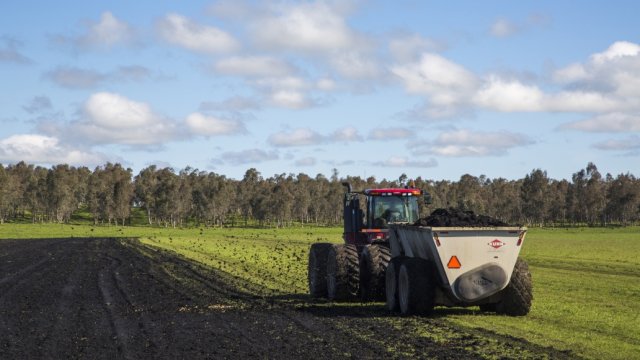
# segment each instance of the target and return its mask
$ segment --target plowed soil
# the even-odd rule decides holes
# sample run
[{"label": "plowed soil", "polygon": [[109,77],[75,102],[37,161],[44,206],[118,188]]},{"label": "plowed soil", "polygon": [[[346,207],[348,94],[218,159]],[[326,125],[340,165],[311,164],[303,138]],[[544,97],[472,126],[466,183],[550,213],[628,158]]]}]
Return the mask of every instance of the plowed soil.
[{"label": "plowed soil", "polygon": [[143,246],[135,240],[115,239],[71,239],[0,240],[0,359],[74,358],[123,359],[165,358],[170,359],[305,358],[431,358],[472,359],[492,355],[492,349],[498,349],[497,357],[512,351],[513,357],[566,358],[571,354],[534,346],[523,340],[505,337],[483,331],[457,329],[438,318],[392,318],[380,304],[372,306],[357,304],[335,305],[312,301],[305,296],[258,297],[237,290],[225,274],[201,267],[171,254]]}]

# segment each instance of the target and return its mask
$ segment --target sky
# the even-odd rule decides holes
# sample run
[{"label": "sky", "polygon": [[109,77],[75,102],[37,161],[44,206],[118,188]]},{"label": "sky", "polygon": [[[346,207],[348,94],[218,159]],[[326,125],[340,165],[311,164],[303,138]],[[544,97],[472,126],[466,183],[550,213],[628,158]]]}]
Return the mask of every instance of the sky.
[{"label": "sky", "polygon": [[179,169],[189,167],[240,179],[248,168],[255,168],[265,176],[284,173],[333,174],[394,179],[400,176],[458,180],[462,174],[519,179],[535,169],[546,170],[550,178],[567,179],[593,161],[602,173],[640,175],[640,78],[640,2],[634,1],[349,1],[157,1],[22,1],[3,2],[0,6],[0,163],[6,165],[21,161],[47,167],[61,163],[92,168],[115,161],[137,172],[150,165]]}]

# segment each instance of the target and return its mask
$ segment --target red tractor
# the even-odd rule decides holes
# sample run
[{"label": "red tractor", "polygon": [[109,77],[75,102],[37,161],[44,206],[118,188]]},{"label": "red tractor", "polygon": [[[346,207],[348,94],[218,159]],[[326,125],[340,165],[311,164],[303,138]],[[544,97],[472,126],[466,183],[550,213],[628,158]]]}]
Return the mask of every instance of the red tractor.
[{"label": "red tractor", "polygon": [[[369,189],[361,191],[354,191],[348,182],[343,182],[346,189],[344,197],[344,244],[318,243],[313,244],[309,252],[308,274],[309,292],[315,298],[326,297],[331,300],[342,300],[353,299],[359,296],[362,301],[385,301],[385,272],[391,257],[388,239],[388,224],[414,223],[419,217],[419,201],[423,196],[422,190],[410,187],[400,188]],[[424,194],[425,201],[430,204],[430,195]],[[361,199],[366,200],[361,205]]]}]

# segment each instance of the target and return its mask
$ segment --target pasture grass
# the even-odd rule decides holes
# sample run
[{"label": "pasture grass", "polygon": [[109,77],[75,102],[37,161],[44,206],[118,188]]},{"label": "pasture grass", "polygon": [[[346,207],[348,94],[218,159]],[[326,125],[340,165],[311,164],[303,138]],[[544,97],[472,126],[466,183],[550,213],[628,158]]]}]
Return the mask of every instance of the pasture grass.
[{"label": "pasture grass", "polygon": [[[529,229],[521,255],[529,264],[534,283],[534,300],[531,313],[524,317],[510,317],[478,312],[477,307],[466,310],[438,308],[435,315],[442,321],[479,332],[494,333],[525,339],[533,344],[563,350],[569,350],[582,357],[597,359],[624,359],[637,358],[640,352],[640,227],[620,228]],[[139,238],[145,244],[173,251],[202,264],[224,271],[235,277],[246,280],[260,290],[260,295],[304,294],[307,290],[306,278],[308,249],[313,242],[341,242],[341,228],[301,227],[282,229],[236,228],[177,228],[100,226],[45,224],[2,224],[0,228],[0,238],[113,237]],[[381,317],[379,321],[388,321],[399,326],[408,319]],[[422,321],[412,317],[411,321]]]}]

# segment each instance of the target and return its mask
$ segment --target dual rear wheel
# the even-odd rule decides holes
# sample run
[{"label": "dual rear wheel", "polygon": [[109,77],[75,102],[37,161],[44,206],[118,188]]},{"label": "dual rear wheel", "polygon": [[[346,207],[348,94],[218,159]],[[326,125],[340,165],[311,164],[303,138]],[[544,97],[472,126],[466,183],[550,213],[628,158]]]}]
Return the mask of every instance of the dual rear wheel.
[{"label": "dual rear wheel", "polygon": [[317,298],[326,297],[331,300],[353,300],[359,298],[363,301],[384,301],[385,295],[385,274],[389,260],[391,256],[389,248],[382,245],[368,245],[363,247],[361,251],[354,245],[342,244],[316,243],[310,248],[308,267],[308,276],[309,292],[312,297]]}]

